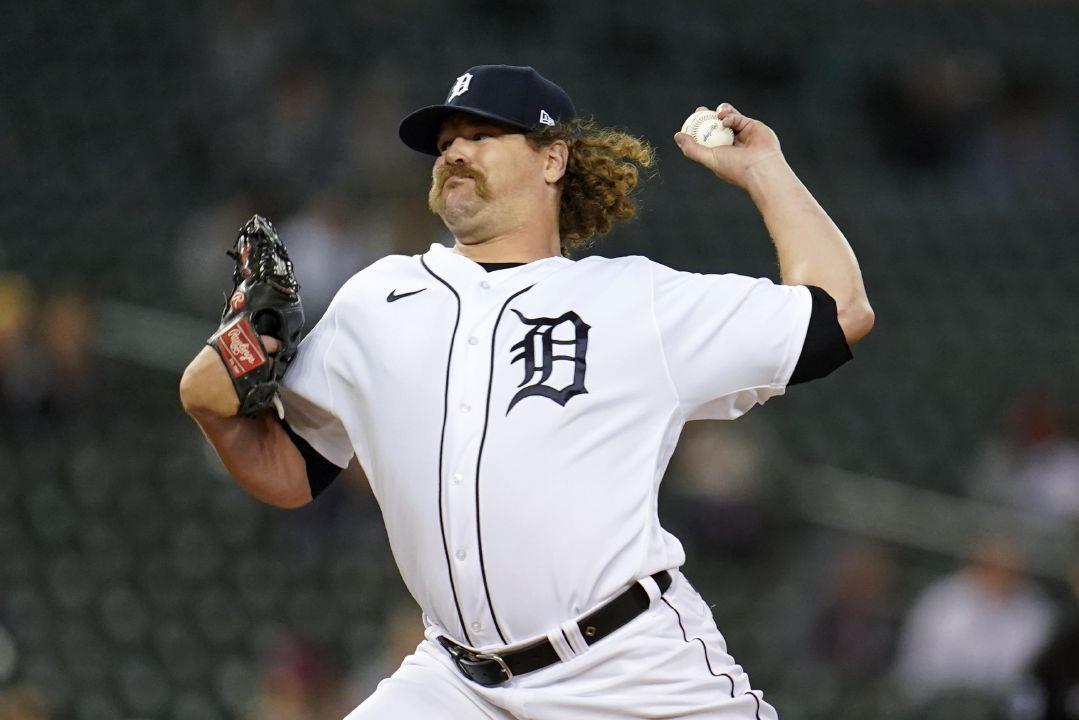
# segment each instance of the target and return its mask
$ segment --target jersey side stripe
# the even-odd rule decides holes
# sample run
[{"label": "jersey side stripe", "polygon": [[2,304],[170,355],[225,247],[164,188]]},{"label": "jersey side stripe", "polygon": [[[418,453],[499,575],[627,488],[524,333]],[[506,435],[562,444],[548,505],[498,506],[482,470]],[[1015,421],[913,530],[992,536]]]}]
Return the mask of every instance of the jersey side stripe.
[{"label": "jersey side stripe", "polygon": [[439,449],[438,476],[438,503],[440,528],[444,552],[451,590],[462,631],[466,643],[471,646],[473,642],[468,633],[456,590],[446,537],[443,507],[443,463],[446,429],[448,418],[448,398],[453,350],[460,319],[461,307],[460,297],[453,287],[429,268],[421,256],[420,261],[423,267],[429,274],[448,288],[455,297],[457,310],[454,326],[450,341],[447,359],[445,384],[443,417]]},{"label": "jersey side stripe", "polygon": [[754,699],[756,704],[756,708],[755,712],[756,720],[760,720],[760,715],[759,715],[761,704],[761,700],[754,691],[748,691],[743,694],[749,694]]},{"label": "jersey side stripe", "polygon": [[494,609],[488,584],[483,554],[480,507],[480,478],[482,467],[482,459],[489,421],[493,381],[497,332],[501,319],[509,303],[520,295],[530,290],[534,284],[516,292],[505,301],[496,318],[492,332],[489,377],[483,428],[477,456],[475,491],[476,523],[477,539],[481,573],[488,604],[494,624],[500,638],[505,645],[509,642],[500,628]]}]

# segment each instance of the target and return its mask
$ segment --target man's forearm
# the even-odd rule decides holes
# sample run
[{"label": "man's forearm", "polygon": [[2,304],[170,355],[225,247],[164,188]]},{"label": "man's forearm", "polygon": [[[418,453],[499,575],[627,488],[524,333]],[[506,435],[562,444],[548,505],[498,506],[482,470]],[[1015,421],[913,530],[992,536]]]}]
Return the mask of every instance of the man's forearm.
[{"label": "man's forearm", "polygon": [[307,479],[306,466],[302,456],[279,423],[269,414],[255,418],[221,417],[192,411],[192,416],[216,451],[220,459],[237,483],[260,501],[282,508],[298,507],[310,502],[312,498]]},{"label": "man's forearm", "polygon": [[873,312],[868,302],[857,261],[852,250],[843,235],[793,172],[783,157],[778,138],[772,130],[760,121],[741,114],[728,102],[716,108],[716,115],[735,135],[735,144],[725,147],[706,147],[686,133],[675,133],[675,141],[686,156],[708,168],[719,178],[747,191],[760,211],[776,246],[783,283],[814,285],[823,289],[836,301],[839,322],[848,343],[855,343],[873,327]]},{"label": "man's forearm", "polygon": [[776,247],[782,282],[791,285],[815,285],[826,291],[836,302],[840,324],[849,343],[854,343],[870,331],[874,321],[855,254],[842,233],[780,155],[762,161],[749,170],[746,189],[760,212]]},{"label": "man's forearm", "polygon": [[261,501],[281,507],[297,507],[311,500],[305,461],[280,424],[269,414],[250,419],[236,416],[238,400],[228,373],[214,350],[206,346],[192,361],[185,370],[180,383],[180,399],[184,408],[198,424],[228,470],[241,486]]}]

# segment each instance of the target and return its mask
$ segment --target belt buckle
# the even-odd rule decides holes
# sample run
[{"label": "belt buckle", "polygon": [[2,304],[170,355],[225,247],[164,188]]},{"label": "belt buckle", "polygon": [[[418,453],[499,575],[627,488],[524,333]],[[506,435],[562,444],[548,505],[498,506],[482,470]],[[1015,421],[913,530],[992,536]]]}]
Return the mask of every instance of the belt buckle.
[{"label": "belt buckle", "polygon": [[[462,674],[471,680],[485,687],[494,687],[512,679],[513,675],[505,661],[499,655],[470,649],[460,645],[443,636],[438,638],[440,642],[447,651]],[[484,670],[489,667],[492,661],[497,667],[500,675],[495,675]]]},{"label": "belt buckle", "polygon": [[480,652],[476,652],[474,656],[477,660],[484,661],[494,661],[497,665],[500,671],[504,676],[503,678],[494,683],[494,685],[501,684],[511,679],[513,675],[503,658],[496,654]]}]

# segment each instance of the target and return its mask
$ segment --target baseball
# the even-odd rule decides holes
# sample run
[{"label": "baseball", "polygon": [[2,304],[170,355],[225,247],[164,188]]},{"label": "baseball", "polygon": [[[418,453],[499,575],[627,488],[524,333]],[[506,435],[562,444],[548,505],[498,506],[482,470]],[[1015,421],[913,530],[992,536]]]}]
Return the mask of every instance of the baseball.
[{"label": "baseball", "polygon": [[714,147],[732,145],[734,140],[734,134],[732,130],[723,126],[716,113],[709,110],[701,110],[690,115],[685,121],[680,131],[691,135],[696,142],[707,147]]}]

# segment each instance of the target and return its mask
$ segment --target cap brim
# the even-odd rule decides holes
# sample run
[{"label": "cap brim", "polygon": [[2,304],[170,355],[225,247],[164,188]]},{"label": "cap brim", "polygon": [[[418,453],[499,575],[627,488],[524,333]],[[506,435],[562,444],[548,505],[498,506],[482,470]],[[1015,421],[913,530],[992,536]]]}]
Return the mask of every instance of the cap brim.
[{"label": "cap brim", "polygon": [[399,136],[408,147],[419,152],[434,156],[440,155],[437,145],[437,139],[443,123],[452,114],[461,113],[499,122],[523,130],[530,129],[519,123],[493,113],[489,113],[462,106],[447,105],[443,104],[425,107],[411,113],[402,120],[399,127]]}]

